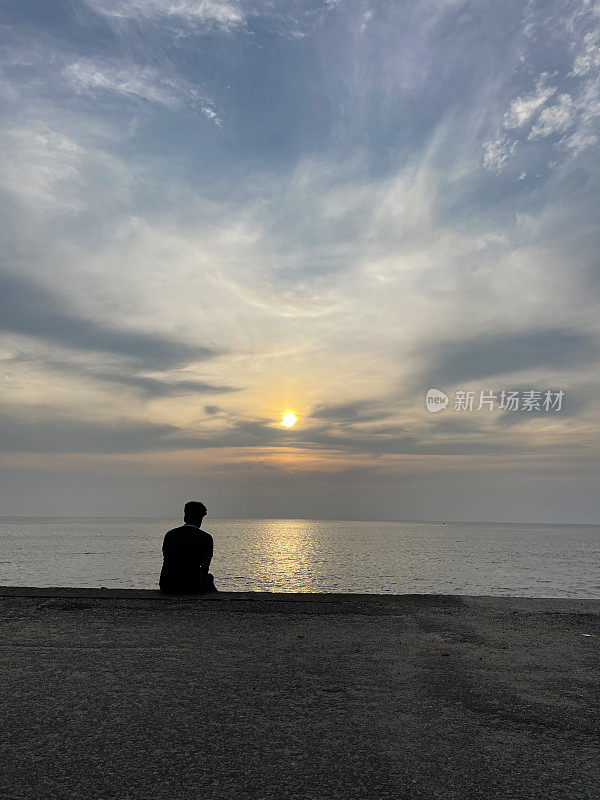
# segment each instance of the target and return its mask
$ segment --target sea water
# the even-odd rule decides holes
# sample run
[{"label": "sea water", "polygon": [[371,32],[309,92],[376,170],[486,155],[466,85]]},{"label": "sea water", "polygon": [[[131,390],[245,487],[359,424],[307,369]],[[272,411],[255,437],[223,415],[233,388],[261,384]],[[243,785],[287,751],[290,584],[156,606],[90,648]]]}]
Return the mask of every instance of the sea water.
[{"label": "sea water", "polygon": [[[217,588],[230,591],[394,593],[435,593],[545,597],[600,598],[600,526],[520,524],[338,521],[291,519],[206,519],[203,527],[214,537],[214,556],[211,566]],[[183,523],[175,519],[139,518],[13,518],[0,518],[0,585],[49,587],[54,586],[156,588],[161,566],[161,544],[166,531]]]}]

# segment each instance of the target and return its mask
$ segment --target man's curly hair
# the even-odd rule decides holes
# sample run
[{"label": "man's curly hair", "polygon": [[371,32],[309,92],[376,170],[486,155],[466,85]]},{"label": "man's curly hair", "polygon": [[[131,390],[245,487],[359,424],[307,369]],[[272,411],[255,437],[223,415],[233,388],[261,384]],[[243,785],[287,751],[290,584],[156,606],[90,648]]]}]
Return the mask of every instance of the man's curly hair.
[{"label": "man's curly hair", "polygon": [[205,516],[207,512],[206,506],[202,502],[196,501],[191,501],[184,504],[184,521],[195,520]]}]

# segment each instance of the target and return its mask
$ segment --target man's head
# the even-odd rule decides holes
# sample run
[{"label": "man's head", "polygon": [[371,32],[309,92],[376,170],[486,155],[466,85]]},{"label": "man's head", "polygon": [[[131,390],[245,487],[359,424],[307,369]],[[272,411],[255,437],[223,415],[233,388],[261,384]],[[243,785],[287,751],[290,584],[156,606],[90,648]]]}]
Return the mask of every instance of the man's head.
[{"label": "man's head", "polygon": [[201,502],[195,501],[190,501],[185,504],[184,509],[184,522],[187,523],[200,525],[207,512],[205,505]]}]

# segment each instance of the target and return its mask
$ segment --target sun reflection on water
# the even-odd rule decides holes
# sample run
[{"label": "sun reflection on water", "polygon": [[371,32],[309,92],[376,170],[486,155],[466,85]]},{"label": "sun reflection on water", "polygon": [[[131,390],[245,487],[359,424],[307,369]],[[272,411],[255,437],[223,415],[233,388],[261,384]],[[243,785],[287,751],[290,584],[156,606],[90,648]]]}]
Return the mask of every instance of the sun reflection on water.
[{"label": "sun reflection on water", "polygon": [[265,520],[262,525],[261,534],[258,544],[264,559],[271,564],[271,573],[268,580],[273,586],[273,591],[284,591],[291,592],[313,590],[314,570],[316,554],[316,540],[317,526],[313,520]]}]

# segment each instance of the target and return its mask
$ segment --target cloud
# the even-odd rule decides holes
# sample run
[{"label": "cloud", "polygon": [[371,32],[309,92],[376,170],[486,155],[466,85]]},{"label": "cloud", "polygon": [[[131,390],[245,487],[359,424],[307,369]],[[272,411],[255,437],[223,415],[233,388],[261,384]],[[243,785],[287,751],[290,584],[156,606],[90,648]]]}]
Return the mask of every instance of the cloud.
[{"label": "cloud", "polygon": [[[526,34],[531,38],[539,25],[539,37],[543,42],[551,30],[553,47],[542,55],[549,64],[556,60],[557,52],[562,52],[572,69],[544,70],[536,76],[534,89],[511,100],[503,117],[502,128],[520,134],[526,133],[525,141],[536,142],[546,140],[554,149],[577,157],[599,143],[598,128],[600,121],[600,33],[598,29],[598,7],[596,3],[588,2],[577,6],[569,13],[530,18],[526,26]],[[509,147],[505,133],[498,132],[495,137],[484,143],[484,166],[498,174],[506,166],[506,162],[520,150],[516,138]],[[531,58],[540,61],[540,55],[532,53]],[[561,85],[569,91],[560,91]],[[527,56],[521,58],[527,64]]]},{"label": "cloud", "polygon": [[88,420],[68,418],[40,418],[39,413],[37,418],[32,420],[13,418],[9,420],[5,418],[0,426],[0,448],[6,452],[45,453],[126,453],[145,452],[169,447],[169,437],[178,430],[172,426],[124,420],[111,423],[99,423]]},{"label": "cloud", "polygon": [[43,418],[38,410],[34,418],[27,418],[33,409],[22,408],[16,416],[5,415],[0,423],[0,449],[7,453],[105,454],[146,453],[166,451],[231,449],[275,451],[279,449],[310,452],[315,451],[333,452],[345,456],[422,455],[459,455],[485,453],[509,453],[529,450],[528,442],[514,443],[499,438],[491,442],[489,437],[463,437],[455,440],[433,439],[419,436],[400,430],[390,433],[371,431],[339,430],[321,427],[290,431],[265,420],[240,420],[231,423],[225,428],[195,432],[169,425],[125,419],[105,422],[53,416]]},{"label": "cloud", "polygon": [[82,60],[69,63],[63,70],[64,76],[70,81],[76,92],[92,94],[102,91],[111,92],[124,97],[138,98],[175,110],[185,105],[192,106],[199,106],[206,117],[218,125],[222,124],[212,103],[198,87],[176,74],[168,75],[151,66],[140,66],[133,63],[106,63],[101,61]]},{"label": "cloud", "polygon": [[[156,377],[143,374],[143,364],[136,364],[129,361],[124,368],[118,365],[109,370],[90,363],[89,354],[86,354],[86,362],[82,363],[80,358],[72,361],[59,360],[45,353],[41,356],[20,352],[15,355],[11,353],[5,358],[0,358],[0,362],[6,366],[23,365],[31,365],[45,372],[58,373],[63,381],[67,376],[73,376],[87,383],[103,382],[133,389],[141,396],[145,398],[178,397],[186,395],[204,395],[225,394],[240,390],[235,387],[223,385],[217,385],[201,380],[179,378],[175,375]],[[216,414],[217,406],[209,406],[205,408],[214,408]]]},{"label": "cloud", "polygon": [[[4,204],[5,210],[13,215],[10,225],[18,227],[46,224],[52,219],[65,225],[65,234],[74,238],[83,233],[82,225],[73,226],[72,220],[78,217],[82,223],[86,213],[93,208],[104,220],[109,216],[120,217],[131,202],[131,193],[142,171],[134,163],[126,163],[113,152],[124,139],[123,132],[116,127],[78,116],[69,118],[54,109],[32,114],[24,124],[16,125],[16,119],[24,112],[14,110],[4,127],[0,127],[0,201]],[[4,234],[14,238],[14,233],[4,228]],[[52,231],[48,231],[54,243],[57,237]],[[28,240],[35,245],[36,239],[32,234]],[[96,227],[102,221],[97,218]]]},{"label": "cloud", "polygon": [[[497,426],[508,428],[525,425],[532,420],[541,420],[545,425],[552,424],[553,421],[572,418],[579,414],[589,403],[589,397],[586,401],[577,391],[565,391],[560,399],[560,410],[549,410],[544,407],[544,399],[546,391],[552,392],[552,401],[554,402],[556,395],[561,389],[553,386],[554,388],[541,390],[540,408],[535,408],[535,403],[527,410],[520,401],[518,408],[503,412],[497,419]],[[523,398],[523,393],[532,390],[534,387],[518,385],[511,387],[511,391],[519,392],[519,396]]]},{"label": "cloud", "polygon": [[216,26],[225,31],[234,29],[243,23],[245,18],[240,5],[229,0],[84,0],[87,6],[96,13],[113,20],[150,21],[175,21],[194,26]]},{"label": "cloud", "polygon": [[234,387],[216,385],[197,380],[180,380],[160,379],[139,375],[124,374],[119,372],[101,372],[96,371],[89,373],[92,378],[138,389],[142,394],[152,397],[178,396],[188,394],[221,394],[236,391]]},{"label": "cloud", "polygon": [[483,159],[483,165],[488,169],[492,171],[499,172],[505,163],[515,152],[517,145],[517,141],[508,139],[506,136],[502,136],[492,141],[484,142],[483,147],[484,152]]},{"label": "cloud", "polygon": [[134,359],[140,364],[157,369],[170,367],[193,361],[203,360],[214,357],[218,352],[213,348],[193,346],[164,336],[118,328],[89,320],[63,308],[59,298],[43,288],[17,276],[0,275],[0,329],[8,332],[30,336],[77,350],[86,350],[111,353]]},{"label": "cloud", "polygon": [[597,360],[597,344],[590,334],[568,330],[552,329],[512,333],[483,334],[473,338],[455,341],[436,341],[434,346],[428,348],[427,385],[442,384],[450,386],[460,382],[535,369],[542,367],[569,368],[576,364],[587,363]]},{"label": "cloud", "polygon": [[508,129],[521,127],[533,117],[535,113],[539,110],[556,91],[556,87],[547,85],[549,73],[542,73],[539,77],[534,91],[527,95],[522,97],[518,97],[510,103],[510,107],[504,117],[504,127]]},{"label": "cloud", "polygon": [[373,10],[368,8],[363,14],[360,29],[363,33],[366,31],[373,18]]},{"label": "cloud", "polygon": [[[346,456],[423,455],[465,455],[483,453],[512,453],[531,449],[530,443],[509,441],[499,436],[495,438],[486,435],[462,436],[453,440],[408,431],[400,426],[370,430],[361,430],[342,427],[320,427],[295,431],[292,444],[296,447],[337,452]],[[281,446],[288,443],[276,442]]]},{"label": "cloud", "polygon": [[54,210],[74,212],[82,208],[80,192],[80,171],[83,163],[84,149],[72,138],[45,125],[31,126],[21,128],[11,126],[0,130],[0,150],[3,170],[0,185],[27,204],[35,205],[38,209],[50,207]]},{"label": "cloud", "polygon": [[531,129],[528,135],[528,139],[533,140],[557,134],[561,135],[567,131],[571,126],[575,124],[576,116],[576,111],[571,96],[567,94],[561,94],[557,99],[557,104],[545,108],[541,111],[536,122]]},{"label": "cloud", "polygon": [[14,415],[5,414],[0,424],[0,448],[6,452],[57,453],[127,453],[190,449],[199,450],[234,447],[247,448],[288,445],[291,437],[282,429],[268,421],[256,420],[239,420],[223,427],[207,431],[187,430],[173,425],[133,420],[125,418],[104,422],[98,422],[73,416],[45,415],[38,409],[22,407]]},{"label": "cloud", "polygon": [[600,32],[596,29],[586,33],[582,43],[577,52],[573,64],[572,75],[579,76],[590,75],[600,68]]},{"label": "cloud", "polygon": [[393,411],[383,409],[380,404],[369,401],[358,401],[350,403],[321,405],[316,406],[311,412],[310,417],[322,420],[330,420],[340,423],[348,423],[363,422],[384,419],[392,415]]},{"label": "cloud", "polygon": [[598,144],[600,138],[596,133],[577,130],[570,135],[562,139],[559,143],[561,149],[569,151],[575,156],[581,155],[584,151],[588,150]]}]

